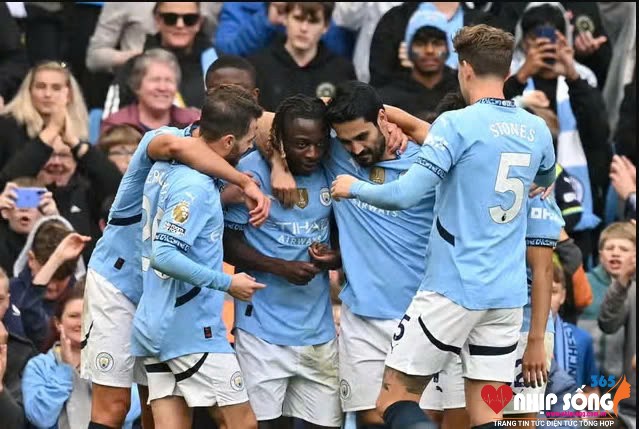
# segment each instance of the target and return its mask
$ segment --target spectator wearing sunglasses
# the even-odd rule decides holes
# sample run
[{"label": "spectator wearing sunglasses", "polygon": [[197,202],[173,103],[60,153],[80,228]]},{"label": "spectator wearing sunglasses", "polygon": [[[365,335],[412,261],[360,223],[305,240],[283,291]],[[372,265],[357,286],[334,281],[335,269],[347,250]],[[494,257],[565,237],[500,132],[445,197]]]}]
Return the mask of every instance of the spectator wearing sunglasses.
[{"label": "spectator wearing sunglasses", "polygon": [[[86,63],[89,70],[93,72],[108,72],[112,73],[134,56],[140,54],[143,50],[147,34],[155,34],[158,30],[156,24],[154,10],[157,2],[105,2],[87,51]],[[202,16],[202,26],[201,31],[208,38],[212,40],[217,28],[218,16],[222,6],[222,2],[201,2],[200,7],[200,12]]]},{"label": "spectator wearing sunglasses", "polygon": [[[157,2],[153,10],[155,25],[158,30],[157,34],[147,36],[142,50],[145,52],[151,49],[161,48],[174,54],[177,58],[181,74],[181,80],[174,103],[179,107],[198,107],[203,104],[205,95],[204,74],[210,64],[217,60],[217,54],[211,43],[211,38],[202,33],[202,26],[204,21],[199,2]],[[136,100],[136,94],[128,88],[126,84],[131,72],[136,55],[126,61],[116,75],[115,79],[108,91],[103,118],[122,108]]]}]

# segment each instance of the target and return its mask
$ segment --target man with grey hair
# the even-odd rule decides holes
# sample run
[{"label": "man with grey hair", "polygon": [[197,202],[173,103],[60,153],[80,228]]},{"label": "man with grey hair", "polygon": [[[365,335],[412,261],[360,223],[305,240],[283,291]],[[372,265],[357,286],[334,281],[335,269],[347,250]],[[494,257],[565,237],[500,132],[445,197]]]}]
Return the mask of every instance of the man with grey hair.
[{"label": "man with grey hair", "polygon": [[171,126],[182,127],[199,119],[199,111],[191,108],[182,108],[175,105],[182,74],[176,56],[170,52],[162,49],[152,49],[136,58],[130,71],[128,82],[130,88],[136,96],[137,102],[132,103],[106,118],[101,125],[101,133],[105,132],[115,125],[127,124],[136,127],[139,131],[144,132],[164,126]]}]

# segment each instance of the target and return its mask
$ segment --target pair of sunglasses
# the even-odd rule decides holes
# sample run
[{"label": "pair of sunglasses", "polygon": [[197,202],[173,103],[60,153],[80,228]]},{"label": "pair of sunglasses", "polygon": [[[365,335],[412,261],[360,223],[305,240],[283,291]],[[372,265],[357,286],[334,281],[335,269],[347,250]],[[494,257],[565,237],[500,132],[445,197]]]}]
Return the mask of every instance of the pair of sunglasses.
[{"label": "pair of sunglasses", "polygon": [[195,25],[200,19],[200,15],[196,13],[185,14],[169,13],[159,13],[159,15],[162,19],[165,25],[170,26],[175,26],[180,18],[186,27],[190,27]]}]

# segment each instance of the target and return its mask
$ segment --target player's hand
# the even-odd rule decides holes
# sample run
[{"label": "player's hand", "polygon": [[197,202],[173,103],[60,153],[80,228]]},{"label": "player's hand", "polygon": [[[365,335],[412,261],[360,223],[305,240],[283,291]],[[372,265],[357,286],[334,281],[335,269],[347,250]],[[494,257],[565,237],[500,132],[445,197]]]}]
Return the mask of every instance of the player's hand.
[{"label": "player's hand", "polygon": [[223,189],[220,195],[221,201],[224,206],[239,204],[245,203],[245,196],[242,188],[232,183],[228,183]]},{"label": "player's hand", "polygon": [[313,264],[322,270],[333,270],[339,268],[341,265],[341,256],[340,252],[332,249],[326,244],[318,242],[314,242],[308,249],[309,255]]},{"label": "player's hand", "polygon": [[281,203],[285,208],[292,208],[297,201],[298,196],[296,183],[291,173],[281,168],[273,168],[271,175],[271,187],[274,195]]},{"label": "player's hand", "polygon": [[265,288],[266,285],[256,282],[254,278],[244,273],[239,273],[232,276],[231,285],[228,292],[234,298],[244,301],[249,301],[257,290]]},{"label": "player's hand", "polygon": [[51,192],[46,192],[41,196],[40,203],[38,209],[43,215],[48,216],[58,215],[59,213],[56,203]]},{"label": "player's hand", "polygon": [[321,270],[311,262],[299,261],[283,261],[276,270],[277,274],[278,275],[285,278],[289,282],[296,285],[307,285]]},{"label": "player's hand", "polygon": [[550,196],[553,193],[555,184],[554,183],[550,186],[546,188],[538,186],[537,184],[533,183],[529,191],[529,198],[534,198],[539,195],[541,195],[541,199],[543,200]]},{"label": "player's hand", "polygon": [[8,209],[9,210],[14,209],[16,204],[17,196],[16,189],[17,191],[18,187],[15,183],[11,182],[6,183],[4,191],[0,195],[0,210]]},{"label": "player's hand", "polygon": [[359,180],[349,175],[338,175],[332,184],[331,191],[331,197],[338,202],[340,198],[352,198],[352,193],[351,195],[350,189],[353,184]]},{"label": "player's hand", "polygon": [[394,154],[399,151],[400,153],[404,153],[407,147],[409,139],[407,135],[396,124],[388,122],[387,125],[387,129],[389,136],[387,140],[387,146],[386,148],[389,153]]},{"label": "player's hand", "polygon": [[78,258],[84,249],[86,244],[91,241],[91,237],[81,235],[75,232],[66,236],[60,243],[55,250],[52,256],[56,258],[59,261],[64,262]]},{"label": "player's hand", "polygon": [[522,360],[522,365],[524,384],[527,387],[539,387],[547,382],[548,374],[548,369],[546,366],[546,356],[544,340],[543,338],[537,339],[531,339],[529,336],[528,341]]},{"label": "player's hand", "polygon": [[260,227],[265,222],[269,215],[271,203],[270,199],[263,193],[255,182],[251,181],[242,189],[245,196],[245,203],[249,209],[249,213],[250,217],[249,222],[255,227]]},{"label": "player's hand", "polygon": [[595,39],[590,31],[586,31],[584,32],[579,32],[577,36],[574,41],[574,45],[575,51],[578,55],[583,56],[588,56],[592,54],[598,50],[607,40],[607,36],[600,36]]}]

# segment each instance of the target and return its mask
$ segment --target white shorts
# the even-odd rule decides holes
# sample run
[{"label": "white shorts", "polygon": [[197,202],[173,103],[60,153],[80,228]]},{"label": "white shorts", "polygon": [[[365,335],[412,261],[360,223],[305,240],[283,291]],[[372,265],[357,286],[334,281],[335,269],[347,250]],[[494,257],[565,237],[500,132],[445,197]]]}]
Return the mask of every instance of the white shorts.
[{"label": "white shorts", "polygon": [[132,325],[136,307],[126,296],[101,275],[89,268],[87,272],[83,306],[82,330],[81,377],[89,380],[97,384],[112,387],[131,388],[133,382],[146,385],[146,379],[141,362],[136,363],[136,359],[130,352]]},{"label": "white shorts", "polygon": [[465,408],[465,389],[461,359],[459,356],[456,356],[450,360],[442,371],[433,377],[426,388],[420,402],[420,407],[425,410],[443,411],[449,409]]},{"label": "white shorts", "polygon": [[172,396],[182,396],[190,408],[196,407],[229,406],[248,402],[248,397],[243,376],[234,353],[197,353],[178,357],[162,363],[156,358],[145,358],[144,363],[149,385],[149,403],[154,400]]},{"label": "white shorts", "polygon": [[[454,357],[447,365],[429,384],[420,403],[421,409],[441,411],[448,409],[465,408],[465,394],[461,357]],[[543,394],[545,390],[545,384],[536,388],[523,386],[521,364],[528,339],[528,333],[522,333],[516,350],[517,356],[514,377],[514,382],[510,384],[514,394]],[[544,340],[548,369],[550,369],[554,343],[554,334],[547,332]],[[536,413],[541,409],[531,405],[522,410],[514,411],[514,399],[504,408],[504,414],[513,414]]]},{"label": "white shorts", "polygon": [[346,305],[342,303],[340,320],[339,351],[340,396],[342,404],[342,409],[346,412],[351,412],[375,409],[377,399],[381,389],[386,357],[391,348],[391,342],[399,321],[395,319],[386,320],[361,317],[352,313]]},{"label": "white shorts", "polygon": [[339,398],[338,360],[337,340],[332,340],[324,344],[313,346],[283,346],[271,344],[241,329],[237,329],[235,334],[237,359],[245,375],[249,399],[258,421],[266,421],[275,419],[281,416],[295,417],[319,426],[332,427],[341,427],[343,415]]},{"label": "white shorts", "polygon": [[523,314],[523,308],[509,309],[469,310],[459,305],[442,295],[429,291],[418,291],[396,330],[386,365],[406,374],[423,376],[434,375],[443,370],[451,359],[460,355],[463,366],[463,376],[470,379],[511,383],[514,377],[513,371]]}]

